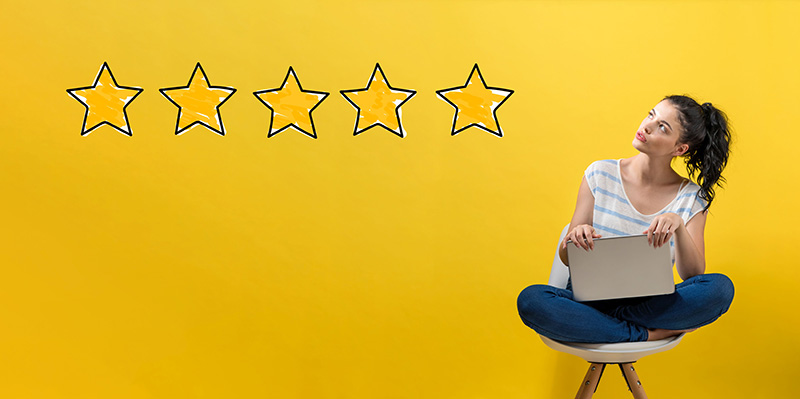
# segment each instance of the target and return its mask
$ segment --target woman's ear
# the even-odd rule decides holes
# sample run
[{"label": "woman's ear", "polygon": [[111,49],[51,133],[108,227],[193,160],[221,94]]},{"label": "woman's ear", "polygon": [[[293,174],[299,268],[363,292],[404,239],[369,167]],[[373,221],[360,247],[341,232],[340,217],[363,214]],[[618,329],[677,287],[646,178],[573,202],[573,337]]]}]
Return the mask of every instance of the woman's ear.
[{"label": "woman's ear", "polygon": [[688,150],[689,148],[688,144],[684,143],[683,144],[679,144],[676,148],[675,153],[674,151],[673,156],[681,156],[685,154]]}]

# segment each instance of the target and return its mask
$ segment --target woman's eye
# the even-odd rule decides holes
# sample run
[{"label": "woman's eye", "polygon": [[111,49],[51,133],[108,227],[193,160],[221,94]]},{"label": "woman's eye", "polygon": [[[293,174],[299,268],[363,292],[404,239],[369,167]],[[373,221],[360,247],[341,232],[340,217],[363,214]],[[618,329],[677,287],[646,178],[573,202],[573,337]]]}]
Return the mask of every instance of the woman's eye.
[{"label": "woman's eye", "polygon": [[666,133],[666,129],[665,125],[661,124],[660,126],[659,124],[659,128],[665,133]]}]

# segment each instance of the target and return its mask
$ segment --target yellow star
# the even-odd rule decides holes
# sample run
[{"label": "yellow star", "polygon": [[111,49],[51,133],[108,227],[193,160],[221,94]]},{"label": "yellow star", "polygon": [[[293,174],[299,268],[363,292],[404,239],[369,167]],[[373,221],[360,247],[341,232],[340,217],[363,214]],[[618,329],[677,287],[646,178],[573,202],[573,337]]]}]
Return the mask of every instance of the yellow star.
[{"label": "yellow star", "polygon": [[374,126],[379,125],[401,137],[406,137],[401,124],[401,118],[402,112],[400,108],[405,102],[415,95],[416,91],[392,88],[378,63],[375,68],[366,88],[362,89],[340,91],[347,101],[351,103],[358,111],[354,134],[354,136]]},{"label": "yellow star", "polygon": [[[311,113],[330,93],[303,90],[291,65],[281,87],[276,89],[264,90],[254,92],[255,96],[272,111],[268,138],[290,127],[294,128],[311,137],[316,139],[316,133],[312,118]],[[294,79],[289,79],[290,74]]]},{"label": "yellow star", "polygon": [[[199,62],[198,62],[190,78],[188,85],[181,87],[163,88],[159,90],[167,99],[179,108],[179,113],[176,125],[176,135],[180,135],[195,125],[200,124],[223,136],[225,135],[224,127],[219,112],[219,107],[237,90],[232,87],[210,86],[206,75]],[[200,75],[196,74],[200,70]]]},{"label": "yellow star", "polygon": [[132,136],[125,108],[144,90],[137,87],[127,87],[118,85],[107,63],[104,62],[92,86],[72,89],[67,89],[68,94],[83,104],[86,109],[81,134],[85,136],[101,125],[107,124],[124,134]]},{"label": "yellow star", "polygon": [[477,64],[475,64],[464,86],[438,90],[437,95],[456,108],[451,135],[454,135],[472,126],[477,126],[501,138],[503,134],[496,116],[496,110],[514,91],[500,88],[487,87]]}]

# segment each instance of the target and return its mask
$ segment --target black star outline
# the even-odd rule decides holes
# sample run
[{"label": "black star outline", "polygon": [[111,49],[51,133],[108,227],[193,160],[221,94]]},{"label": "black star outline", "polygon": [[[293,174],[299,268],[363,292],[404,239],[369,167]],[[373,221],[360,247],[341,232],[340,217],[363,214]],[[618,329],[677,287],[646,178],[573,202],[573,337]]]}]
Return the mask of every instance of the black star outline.
[{"label": "black star outline", "polygon": [[[110,126],[127,136],[132,137],[132,129],[127,114],[127,108],[139,94],[144,91],[144,89],[137,87],[122,86],[118,84],[107,62],[104,62],[99,71],[92,86],[81,87],[65,90],[69,95],[80,102],[86,108],[82,128],[81,136],[85,136],[101,126],[105,124]],[[86,129],[86,125],[89,113],[89,106],[75,94],[71,92],[75,91],[92,89],[96,88],[103,70],[107,70],[113,82],[115,87],[130,90],[134,90],[138,92],[123,106],[123,116],[127,126],[128,126],[128,131],[107,121],[103,121],[88,129]]]},{"label": "black star outline", "polygon": [[[368,81],[367,86],[363,89],[341,90],[340,92],[349,103],[357,109],[357,116],[354,129],[354,136],[355,136],[375,126],[380,126],[394,134],[398,135],[399,137],[404,138],[406,134],[402,126],[402,121],[401,117],[402,111],[400,108],[417,93],[417,91],[408,89],[401,89],[391,86],[378,62],[376,65]],[[411,93],[408,97],[395,107],[395,113],[398,120],[398,126],[399,132],[394,131],[384,124],[380,122],[377,122],[359,131],[358,128],[358,120],[360,119],[361,109],[344,94],[347,93],[363,91],[368,90],[374,79],[376,72],[380,72],[380,73],[390,90],[408,93]]]},{"label": "black star outline", "polygon": [[[491,87],[487,86],[479,68],[476,62],[468,77],[464,86],[460,86],[438,90],[436,92],[438,96],[456,109],[456,112],[453,118],[453,124],[451,130],[451,136],[454,136],[460,132],[465,130],[473,126],[478,127],[499,137],[503,137],[503,133],[499,121],[496,114],[497,110],[514,92],[514,90],[507,89],[496,87]],[[480,80],[485,88],[489,90],[496,90],[510,93],[493,108],[492,113],[493,117],[497,125],[498,131],[496,132],[488,128],[477,123],[472,123],[460,129],[456,130],[456,124],[460,110],[458,106],[445,97],[442,93],[458,89],[463,89],[467,87],[473,75],[477,71]]]},{"label": "black star outline", "polygon": [[[279,88],[262,90],[257,91],[252,93],[258,100],[272,111],[270,118],[270,124],[267,139],[291,127],[300,132],[314,139],[317,139],[315,125],[311,113],[329,96],[330,92],[325,92],[308,90],[304,90],[292,66],[291,65],[283,82]],[[272,130],[275,110],[267,103],[259,97],[259,94],[278,91],[282,90],[285,86],[290,75],[293,76],[299,87],[302,93],[323,94],[325,95],[309,110],[309,118],[311,122],[312,132],[308,132],[301,128],[296,123],[291,123],[273,132]]]},{"label": "black star outline", "polygon": [[[225,130],[221,114],[219,108],[238,90],[233,87],[221,86],[212,86],[204,70],[198,61],[186,86],[180,86],[164,88],[159,89],[159,92],[172,103],[179,108],[178,117],[176,121],[175,135],[181,135],[196,125],[201,125],[214,132],[222,136],[225,136]],[[231,91],[220,103],[215,106],[215,110],[219,119],[220,125],[220,130],[218,130],[204,122],[200,121],[195,121],[182,129],[179,128],[180,122],[180,118],[183,108],[166,94],[167,91],[181,89],[188,89],[198,70],[201,72],[209,88],[231,90]]]}]

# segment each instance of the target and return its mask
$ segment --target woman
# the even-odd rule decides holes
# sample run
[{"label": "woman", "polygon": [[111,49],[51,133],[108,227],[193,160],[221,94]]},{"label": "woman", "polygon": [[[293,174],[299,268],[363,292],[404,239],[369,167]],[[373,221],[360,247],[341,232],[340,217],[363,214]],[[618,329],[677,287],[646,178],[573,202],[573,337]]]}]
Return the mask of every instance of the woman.
[{"label": "woman", "polygon": [[[518,299],[518,309],[523,322],[541,334],[557,340],[573,342],[616,342],[658,340],[690,331],[712,322],[728,310],[733,298],[733,284],[726,276],[719,274],[705,274],[704,230],[708,208],[714,199],[714,188],[724,181],[721,174],[728,160],[730,137],[726,115],[708,103],[700,104],[687,96],[668,96],[656,105],[643,120],[633,140],[633,145],[640,153],[628,159],[597,161],[587,168],[579,190],[576,207],[566,236],[559,247],[559,256],[567,266],[567,241],[586,251],[594,248],[593,239],[605,236],[647,234],[649,243],[656,247],[670,245],[675,266],[683,282],[676,285],[675,294],[580,303],[573,300],[572,291],[544,285],[534,285],[523,290]],[[699,185],[683,178],[671,168],[674,157],[685,157],[689,176],[695,178]]]}]

